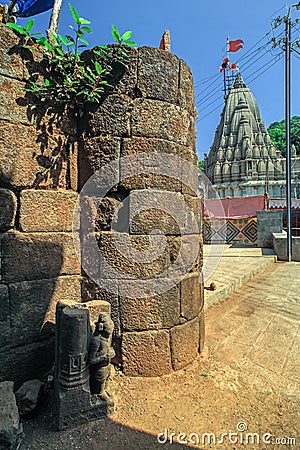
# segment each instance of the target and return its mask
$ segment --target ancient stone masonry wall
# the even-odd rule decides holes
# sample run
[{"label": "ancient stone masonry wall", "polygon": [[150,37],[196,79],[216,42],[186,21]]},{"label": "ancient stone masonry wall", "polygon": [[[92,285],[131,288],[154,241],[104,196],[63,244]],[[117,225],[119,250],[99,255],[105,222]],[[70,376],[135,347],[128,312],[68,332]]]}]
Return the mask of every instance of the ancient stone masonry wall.
[{"label": "ancient stone masonry wall", "polygon": [[[199,281],[202,264],[202,246],[200,242],[201,216],[197,193],[197,159],[195,149],[194,104],[193,81],[189,67],[174,55],[162,50],[145,47],[130,50],[129,69],[121,76],[116,72],[115,88],[98,106],[88,109],[77,124],[67,112],[36,107],[23,89],[28,78],[42,69],[41,55],[19,49],[18,39],[12,31],[0,24],[0,240],[1,262],[0,297],[0,379],[11,379],[18,383],[43,374],[54,362],[54,315],[57,301],[72,301],[105,300],[110,303],[118,354],[125,373],[129,375],[156,376],[181,368],[194,361],[204,343],[203,286]],[[92,270],[92,274],[81,266],[73,245],[72,220],[78,194],[97,170],[114,160],[106,183],[113,182],[103,200],[98,203],[95,225],[81,243],[81,262]],[[128,229],[111,227],[116,211],[119,216],[123,212],[129,221]],[[128,256],[128,242],[138,256],[154,253],[146,263]],[[95,259],[87,244],[89,239],[100,247]],[[186,261],[196,247],[197,252],[192,265],[186,268]],[[190,217],[184,205],[193,212],[196,225],[188,227]],[[175,219],[168,211],[170,205],[178,205]],[[177,259],[177,272],[165,273]],[[161,155],[169,156],[162,173]],[[81,215],[81,229],[88,221],[88,215]]]},{"label": "ancient stone masonry wall", "polygon": [[64,115],[58,122],[56,112],[32,107],[24,90],[25,82],[36,68],[30,52],[21,51],[15,34],[0,23],[0,212],[1,275],[0,284],[1,309],[0,314],[0,379],[10,379],[19,382],[44,374],[52,365],[54,358],[54,333],[52,325],[55,315],[55,305],[58,300],[80,298],[80,265],[74,251],[72,237],[72,215],[77,196],[77,181],[74,140],[75,132],[74,123]]},{"label": "ancient stone masonry wall", "polygon": [[[129,69],[112,94],[107,96],[97,108],[87,111],[81,123],[82,139],[79,148],[79,177],[81,187],[97,171],[112,161],[120,161],[109,170],[107,186],[111,188],[100,205],[96,218],[96,233],[86,236],[82,251],[83,262],[89,275],[83,279],[82,296],[84,301],[96,298],[110,301],[115,328],[115,337],[119,338],[121,362],[126,375],[157,376],[182,368],[193,361],[202,347],[204,335],[203,306],[203,287],[199,280],[202,263],[202,248],[199,244],[199,233],[193,228],[182,236],[182,225],[187,221],[184,203],[194,212],[197,224],[201,231],[201,215],[197,193],[197,159],[195,150],[194,97],[192,75],[186,63],[170,53],[157,49],[142,47],[137,50],[131,49]],[[179,255],[184,260],[191,251],[199,246],[199,251],[191,268],[185,269],[182,260],[182,279],[177,283],[174,272],[166,273]],[[140,254],[160,249],[158,257],[150,262],[138,262],[126,254],[128,244]],[[130,228],[120,230],[111,228],[113,216],[126,208],[126,202]],[[93,261],[89,242],[97,240],[103,259],[99,262],[97,254]],[[161,155],[169,155],[166,173],[159,174],[163,167]],[[169,204],[180,204],[176,208],[177,220],[168,212]],[[160,248],[161,236],[157,229],[166,237],[166,244]],[[92,280],[101,279],[103,288]],[[99,269],[99,274],[95,275],[94,267]],[[104,288],[109,285],[110,293]],[[149,207],[143,210],[143,204]]]}]

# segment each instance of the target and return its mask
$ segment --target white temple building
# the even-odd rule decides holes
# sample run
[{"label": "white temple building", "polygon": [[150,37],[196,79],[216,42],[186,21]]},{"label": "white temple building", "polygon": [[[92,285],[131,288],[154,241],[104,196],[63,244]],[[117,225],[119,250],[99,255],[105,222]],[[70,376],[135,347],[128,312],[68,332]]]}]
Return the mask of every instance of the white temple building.
[{"label": "white temple building", "polygon": [[[244,82],[241,76],[238,72],[229,93],[225,98],[225,104],[221,116],[220,122],[216,130],[213,143],[208,154],[204,160],[204,170],[206,175],[211,181],[216,192],[221,198],[259,195],[268,193],[269,197],[282,198],[286,195],[285,167],[286,161],[272,143],[262,118],[256,101],[248,86]],[[292,197],[299,197],[300,161],[300,157],[296,157],[296,150],[292,147]],[[213,190],[207,194],[211,198],[215,196]]]}]

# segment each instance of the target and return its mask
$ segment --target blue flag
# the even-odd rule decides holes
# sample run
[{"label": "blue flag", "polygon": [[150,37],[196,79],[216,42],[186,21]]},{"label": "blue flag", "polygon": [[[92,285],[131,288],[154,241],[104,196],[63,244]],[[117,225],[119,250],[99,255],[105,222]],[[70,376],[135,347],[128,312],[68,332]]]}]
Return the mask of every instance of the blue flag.
[{"label": "blue flag", "polygon": [[54,0],[17,0],[16,4],[15,4],[17,11],[17,12],[13,14],[18,17],[29,17],[34,15],[39,14],[53,8],[54,4]]}]

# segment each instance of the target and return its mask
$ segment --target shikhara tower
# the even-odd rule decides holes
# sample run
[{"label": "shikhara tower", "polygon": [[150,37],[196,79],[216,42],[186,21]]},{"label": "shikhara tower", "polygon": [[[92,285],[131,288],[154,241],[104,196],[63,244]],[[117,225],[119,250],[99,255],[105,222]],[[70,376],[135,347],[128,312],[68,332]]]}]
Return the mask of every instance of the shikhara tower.
[{"label": "shikhara tower", "polygon": [[[204,165],[205,173],[211,181],[215,190],[221,198],[259,195],[268,192],[270,197],[281,198],[285,196],[285,160],[272,143],[262,118],[256,101],[248,86],[244,82],[241,75],[237,73],[231,88],[225,99],[225,104],[221,116],[220,122],[216,130],[213,143],[208,156],[205,156]],[[295,162],[294,167],[299,165],[299,158],[295,159],[296,155],[295,148],[291,152]],[[296,196],[296,181],[294,176],[293,195]],[[212,197],[212,192],[207,194]]]}]

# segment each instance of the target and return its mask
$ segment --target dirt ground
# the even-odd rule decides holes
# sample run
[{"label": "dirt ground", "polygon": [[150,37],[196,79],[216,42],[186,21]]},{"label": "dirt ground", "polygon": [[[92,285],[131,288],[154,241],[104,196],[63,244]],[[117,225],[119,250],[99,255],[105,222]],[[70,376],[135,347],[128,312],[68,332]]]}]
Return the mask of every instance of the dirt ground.
[{"label": "dirt ground", "polygon": [[[62,432],[54,431],[54,417],[49,408],[33,420],[24,423],[25,438],[19,450],[69,450],[73,449],[96,450],[124,450],[168,448],[227,449],[238,450],[242,448],[253,449],[300,449],[300,442],[298,434],[299,424],[299,396],[297,392],[297,384],[289,381],[276,370],[268,370],[262,365],[252,363],[241,359],[240,346],[230,344],[230,351],[226,351],[227,328],[242,326],[241,317],[249,315],[250,307],[247,303],[247,293],[243,287],[228,299],[210,306],[206,312],[206,346],[201,356],[190,366],[184,370],[158,378],[132,378],[116,373],[113,383],[117,410],[112,418],[99,421]],[[258,278],[258,282],[263,283],[264,278]],[[249,293],[253,287],[250,283],[248,287]],[[225,339],[219,339],[222,334]]]}]

